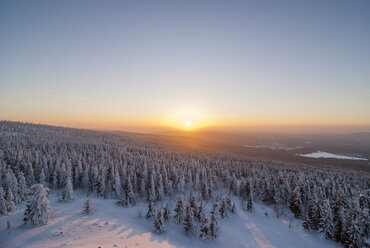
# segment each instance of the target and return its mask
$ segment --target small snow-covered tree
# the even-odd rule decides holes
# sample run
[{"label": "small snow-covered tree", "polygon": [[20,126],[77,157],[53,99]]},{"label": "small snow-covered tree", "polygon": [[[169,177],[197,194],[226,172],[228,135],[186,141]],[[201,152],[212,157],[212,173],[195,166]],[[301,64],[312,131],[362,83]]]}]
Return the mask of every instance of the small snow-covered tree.
[{"label": "small snow-covered tree", "polygon": [[200,222],[205,218],[204,205],[204,201],[201,201],[200,205],[197,208],[197,210],[195,216],[198,220]]},{"label": "small snow-covered tree", "polygon": [[161,208],[158,212],[158,213],[155,219],[153,224],[154,228],[154,230],[158,233],[162,233],[166,231],[165,224],[164,225],[163,211]]},{"label": "small snow-covered tree", "polygon": [[48,221],[50,217],[50,210],[49,201],[47,197],[47,192],[48,194],[49,189],[44,187],[42,184],[38,184],[31,186],[34,191],[33,195],[30,201],[27,205],[24,215],[24,219],[23,220],[26,224],[30,225],[47,224]]},{"label": "small snow-covered tree", "polygon": [[253,200],[252,191],[247,197],[247,205],[246,207],[249,212],[252,212],[253,208]]},{"label": "small snow-covered tree", "polygon": [[82,211],[87,214],[91,214],[93,213],[92,200],[89,196],[88,198],[84,204],[83,209]]},{"label": "small snow-covered tree", "polygon": [[301,198],[300,187],[299,186],[295,186],[297,187],[293,190],[292,195],[290,207],[290,209],[294,214],[295,218],[299,218],[301,217],[302,209],[302,202]]},{"label": "small snow-covered tree", "polygon": [[147,194],[147,200],[150,201],[156,201],[157,197],[156,196],[155,183],[154,176],[154,172],[151,174],[149,186]]},{"label": "small snow-covered tree", "polygon": [[164,192],[163,183],[162,176],[160,173],[159,177],[157,189],[157,200],[161,201],[162,200],[164,199]]},{"label": "small snow-covered tree", "polygon": [[27,171],[26,176],[27,174],[27,182],[29,185],[33,185],[35,182],[34,176],[34,172],[33,167],[31,162],[29,162],[27,167]]},{"label": "small snow-covered tree", "polygon": [[191,195],[189,203],[189,205],[192,211],[193,216],[196,215],[197,211],[198,211],[197,207],[196,198],[194,195]]},{"label": "small snow-covered tree", "polygon": [[174,208],[175,213],[174,218],[175,222],[180,223],[183,221],[185,213],[184,204],[183,196],[181,195],[178,199],[176,205],[175,210]]},{"label": "small snow-covered tree", "polygon": [[236,214],[237,211],[236,207],[236,205],[235,201],[232,201],[232,203],[230,209],[231,213]]},{"label": "small snow-covered tree", "polygon": [[169,220],[171,216],[171,211],[169,206],[168,203],[167,203],[163,210],[163,217],[165,221],[169,221]]},{"label": "small snow-covered tree", "polygon": [[23,172],[20,172],[18,176],[18,190],[19,200],[21,201],[25,201],[27,197],[27,189],[26,180],[24,176]]},{"label": "small snow-covered tree", "polygon": [[55,189],[59,188],[58,179],[58,172],[56,168],[53,173],[53,189]]},{"label": "small snow-covered tree", "polygon": [[208,239],[209,237],[209,222],[207,218],[204,218],[202,221],[202,223],[200,227],[200,238],[204,239]]},{"label": "small snow-covered tree", "polygon": [[61,193],[61,199],[59,199],[63,201],[74,200],[75,198],[73,188],[72,181],[70,176],[68,176],[66,180],[65,186],[62,192]]},{"label": "small snow-covered tree", "polygon": [[211,216],[211,221],[209,227],[209,237],[212,239],[216,239],[218,236],[218,223],[215,215],[213,213]]},{"label": "small snow-covered tree", "polygon": [[148,210],[146,216],[147,220],[148,219],[154,216],[156,211],[155,206],[153,201],[149,201],[151,202],[148,202]]},{"label": "small snow-covered tree", "polygon": [[7,210],[6,201],[4,197],[4,192],[2,187],[0,185],[0,214],[4,214],[3,215],[7,214]]},{"label": "small snow-covered tree", "polygon": [[116,173],[115,177],[114,188],[114,194],[116,198],[117,199],[121,199],[122,195],[121,182],[120,178],[119,173]]},{"label": "small snow-covered tree", "polygon": [[146,194],[146,187],[145,178],[143,178],[142,177],[141,182],[139,186],[139,193],[141,197],[144,197]]},{"label": "small snow-covered tree", "polygon": [[44,184],[42,185],[46,186],[46,180],[45,182],[46,177],[45,176],[44,170],[42,167],[40,175],[40,180],[39,180],[41,184]]},{"label": "small snow-covered tree", "polygon": [[312,225],[311,221],[309,217],[308,212],[304,215],[303,220],[302,226],[305,228],[303,229],[309,230],[311,229]]},{"label": "small snow-covered tree", "polygon": [[120,204],[127,206],[132,206],[136,204],[136,199],[135,194],[133,190],[133,188],[130,177],[129,175],[126,181],[126,186],[124,192],[124,199],[120,200]]},{"label": "small snow-covered tree", "polygon": [[6,200],[7,212],[10,213],[14,212],[16,210],[16,206],[14,202],[14,199],[12,191],[11,191],[9,187],[8,190]]},{"label": "small snow-covered tree", "polygon": [[211,214],[215,219],[217,216],[218,210],[218,206],[217,202],[214,202],[212,207]]},{"label": "small snow-covered tree", "polygon": [[82,185],[83,189],[88,190],[89,190],[91,185],[90,182],[89,171],[87,166],[86,166],[83,171]]},{"label": "small snow-covered tree", "polygon": [[231,191],[234,195],[238,195],[239,193],[239,185],[235,175],[235,174],[234,172],[231,180],[230,189],[230,193]]},{"label": "small snow-covered tree", "polygon": [[195,234],[195,226],[193,222],[193,211],[191,207],[189,206],[186,207],[186,212],[183,224],[186,235],[190,236],[194,236]]},{"label": "small snow-covered tree", "polygon": [[207,182],[204,182],[202,186],[201,192],[202,198],[203,200],[207,201],[209,198],[209,192]]},{"label": "small snow-covered tree", "polygon": [[221,200],[219,211],[221,218],[225,218],[228,217],[228,207],[226,201],[227,200],[223,197]]},{"label": "small snow-covered tree", "polygon": [[[12,170],[7,170],[5,177],[5,184],[7,187],[7,188],[11,190],[12,195],[14,204],[20,202],[18,192],[19,192],[18,181],[14,174]],[[9,206],[8,207],[9,209]]]}]

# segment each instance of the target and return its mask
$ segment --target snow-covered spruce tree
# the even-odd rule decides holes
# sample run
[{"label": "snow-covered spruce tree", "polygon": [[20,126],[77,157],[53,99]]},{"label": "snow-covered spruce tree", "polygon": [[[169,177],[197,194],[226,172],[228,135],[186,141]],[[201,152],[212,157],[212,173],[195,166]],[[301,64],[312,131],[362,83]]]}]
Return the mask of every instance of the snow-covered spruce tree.
[{"label": "snow-covered spruce tree", "polygon": [[199,222],[203,222],[201,221],[205,218],[204,205],[204,201],[201,201],[200,205],[197,207],[197,211],[195,215],[195,216]]},{"label": "snow-covered spruce tree", "polygon": [[19,199],[21,202],[26,200],[27,198],[27,189],[26,180],[22,171],[21,171],[18,176],[18,191]]},{"label": "snow-covered spruce tree", "polygon": [[82,211],[87,214],[91,214],[93,213],[92,200],[89,196],[88,198],[84,204],[83,209]]},{"label": "snow-covered spruce tree", "polygon": [[164,192],[163,183],[162,176],[163,175],[159,174],[159,179],[157,183],[158,184],[157,187],[157,200],[160,201],[164,199]]},{"label": "snow-covered spruce tree", "polygon": [[[362,210],[359,218],[359,222],[361,237],[362,244],[364,247],[366,242],[370,243],[369,237],[370,235],[370,223],[369,208],[365,207],[365,203],[364,206]],[[361,207],[361,204],[360,205]]]},{"label": "snow-covered spruce tree", "polygon": [[153,171],[150,178],[149,186],[147,194],[147,201],[156,201],[157,197],[156,196],[155,184],[154,175],[154,171]]},{"label": "snow-covered spruce tree", "polygon": [[63,201],[74,200],[75,198],[73,188],[72,181],[70,176],[69,175],[66,179],[65,187],[61,193],[61,199],[59,199]]},{"label": "snow-covered spruce tree", "polygon": [[218,214],[218,203],[216,202],[214,202],[212,208],[211,212],[211,216],[214,216],[216,218]]},{"label": "snow-covered spruce tree", "polygon": [[224,196],[221,200],[219,211],[221,218],[225,218],[228,217],[228,210],[229,210],[227,205],[225,197]]},{"label": "snow-covered spruce tree", "polygon": [[47,194],[49,190],[48,188],[43,188],[45,187],[41,184],[36,184],[31,187],[34,191],[34,192],[31,199],[27,205],[24,215],[24,219],[23,220],[26,225],[30,225],[47,224],[48,221],[50,217],[50,212],[49,201],[47,197]]},{"label": "snow-covered spruce tree", "polygon": [[310,229],[314,230],[318,230],[319,217],[318,215],[319,211],[318,206],[319,203],[316,197],[316,194],[313,192],[311,196],[309,205],[308,210],[308,217],[310,225]]},{"label": "snow-covered spruce tree", "polygon": [[201,196],[202,194],[202,199],[206,201],[209,199],[209,192],[208,188],[207,181],[202,184]]},{"label": "snow-covered spruce tree", "polygon": [[160,233],[162,233],[166,231],[165,224],[164,225],[163,211],[161,208],[158,212],[158,213],[155,219],[153,224],[155,232]]},{"label": "snow-covered spruce tree", "polygon": [[115,195],[116,199],[121,199],[122,195],[121,182],[120,177],[118,171],[115,176],[115,179],[113,188],[114,192],[114,197]]},{"label": "snow-covered spruce tree", "polygon": [[186,208],[186,212],[183,224],[186,235],[191,236],[195,236],[196,228],[193,222],[193,212],[192,208],[188,205]]},{"label": "snow-covered spruce tree", "polygon": [[179,182],[178,180],[177,189],[178,193],[183,194],[185,193],[185,180],[184,175],[182,171],[180,171]]},{"label": "snow-covered spruce tree", "polygon": [[33,185],[35,182],[34,176],[34,172],[33,167],[31,162],[28,163],[27,171],[26,176],[27,174],[27,182],[29,185]]},{"label": "snow-covered spruce tree", "polygon": [[198,210],[197,208],[196,197],[193,195],[191,195],[190,198],[189,205],[191,209],[193,216],[195,216]]},{"label": "snow-covered spruce tree", "polygon": [[362,247],[361,244],[362,243],[361,236],[361,230],[357,219],[350,219],[350,220],[347,224],[345,246],[351,248],[358,248]]},{"label": "snow-covered spruce tree", "polygon": [[6,201],[4,197],[4,192],[2,187],[0,185],[0,214],[4,215],[7,214],[7,210]]},{"label": "snow-covered spruce tree", "polygon": [[14,202],[14,199],[12,191],[11,191],[9,187],[8,189],[7,196],[6,195],[6,200],[7,212],[10,213],[14,212],[16,210],[16,206]]},{"label": "snow-covered spruce tree", "polygon": [[88,167],[86,166],[83,171],[82,186],[82,188],[88,191],[88,189],[89,191],[91,187],[90,180]]},{"label": "snow-covered spruce tree", "polygon": [[345,207],[341,206],[339,208],[334,214],[333,220],[335,225],[334,228],[334,239],[338,242],[344,243],[345,239],[346,221],[346,217],[345,213],[344,208]]},{"label": "snow-covered spruce tree", "polygon": [[235,201],[232,201],[232,204],[230,209],[231,213],[236,214],[237,210],[236,208],[236,204]]},{"label": "snow-covered spruce tree", "polygon": [[7,185],[7,188],[11,190],[13,200],[14,204],[18,204],[16,203],[20,202],[19,199],[18,190],[19,192],[18,185],[18,181],[15,176],[12,170],[8,169],[5,176],[5,185]]},{"label": "snow-covered spruce tree", "polygon": [[309,230],[311,229],[312,224],[308,214],[308,212],[304,215],[302,225],[304,229]]},{"label": "snow-covered spruce tree", "polygon": [[74,188],[78,188],[81,184],[80,183],[80,177],[82,170],[82,166],[80,161],[78,161],[78,165],[75,167],[74,172],[74,181],[73,179]]},{"label": "snow-covered spruce tree", "polygon": [[346,222],[347,222],[345,234],[345,243],[344,243],[346,246],[355,248],[356,247],[362,247],[362,243],[361,236],[362,236],[360,222],[359,224],[360,212],[360,208],[358,207],[358,203],[357,199],[354,199],[352,209],[347,218]]},{"label": "snow-covered spruce tree", "polygon": [[168,203],[167,203],[163,210],[163,217],[165,221],[169,221],[169,220],[171,217],[171,211]]},{"label": "snow-covered spruce tree", "polygon": [[209,237],[209,222],[207,218],[204,218],[202,221],[202,223],[200,227],[200,233],[199,237],[203,239],[208,239]]},{"label": "snow-covered spruce tree", "polygon": [[212,214],[211,217],[211,221],[209,225],[209,237],[212,239],[216,239],[218,236],[218,224],[215,214]]},{"label": "snow-covered spruce tree", "polygon": [[301,198],[300,187],[299,186],[295,186],[297,187],[293,190],[292,195],[290,207],[290,209],[293,213],[296,219],[301,218],[302,210],[302,202]]},{"label": "snow-covered spruce tree", "polygon": [[329,200],[325,200],[322,208],[320,208],[321,210],[319,224],[319,229],[318,231],[322,237],[324,237],[328,239],[332,239],[334,235],[334,225],[332,212]]},{"label": "snow-covered spruce tree", "polygon": [[178,199],[176,205],[175,210],[174,208],[175,213],[174,218],[175,222],[180,223],[183,221],[185,213],[185,210],[183,196],[181,195]]},{"label": "snow-covered spruce tree", "polygon": [[145,178],[143,178],[142,177],[141,182],[139,186],[139,195],[142,197],[148,194],[146,192],[146,187]]},{"label": "snow-covered spruce tree", "polygon": [[239,185],[235,175],[235,173],[233,173],[233,174],[230,186],[230,193],[231,191],[234,195],[238,195],[239,193]]},{"label": "snow-covered spruce tree", "polygon": [[246,207],[247,211],[252,212],[253,208],[253,191],[249,191],[251,192],[247,195],[247,205]]},{"label": "snow-covered spruce tree", "polygon": [[155,205],[153,201],[149,201],[151,202],[148,202],[148,210],[146,216],[147,220],[148,219],[152,217],[155,216],[156,208],[155,210]]},{"label": "snow-covered spruce tree", "polygon": [[130,176],[128,176],[126,182],[126,186],[124,190],[124,198],[121,202],[122,205],[131,206],[135,205],[136,203],[136,199],[135,194],[133,190],[133,187],[131,181]]},{"label": "snow-covered spruce tree", "polygon": [[39,183],[44,184],[42,185],[46,186],[46,182],[45,179],[46,179],[43,167],[41,170]]}]

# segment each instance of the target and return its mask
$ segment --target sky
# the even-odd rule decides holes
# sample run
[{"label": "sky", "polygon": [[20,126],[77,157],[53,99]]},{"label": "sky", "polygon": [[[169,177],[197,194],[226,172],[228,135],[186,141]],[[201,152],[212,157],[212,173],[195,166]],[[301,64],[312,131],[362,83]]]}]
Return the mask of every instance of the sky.
[{"label": "sky", "polygon": [[370,130],[370,0],[345,1],[338,0],[302,1],[207,1],[203,0],[193,1],[82,1],[12,1],[0,0],[0,119],[87,128],[117,130],[152,130],[156,128],[171,127],[190,129],[209,127],[240,129],[255,127],[331,127]]}]

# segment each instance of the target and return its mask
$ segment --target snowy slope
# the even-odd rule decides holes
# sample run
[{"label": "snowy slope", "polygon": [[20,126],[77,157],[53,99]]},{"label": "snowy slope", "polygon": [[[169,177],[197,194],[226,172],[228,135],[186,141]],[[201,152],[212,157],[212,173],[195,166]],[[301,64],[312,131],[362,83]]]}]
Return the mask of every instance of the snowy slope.
[{"label": "snowy slope", "polygon": [[[137,218],[137,213],[140,208],[144,214],[146,210],[146,205],[139,204],[133,208],[126,208],[116,205],[114,200],[97,198],[93,198],[94,214],[88,215],[81,213],[82,207],[87,198],[85,193],[77,192],[77,200],[66,202],[58,202],[55,192],[52,192],[49,197],[52,213],[50,222],[44,226],[31,227],[23,225],[22,221],[25,204],[17,205],[18,210],[14,214],[0,217],[0,248],[25,247],[35,247],[39,248],[48,247],[151,247],[296,247],[342,247],[337,243],[320,238],[316,233],[306,231],[301,226],[301,221],[286,216],[277,219],[271,208],[258,204],[254,204],[254,212],[251,213],[238,209],[238,213],[226,219],[219,218],[220,235],[217,240],[202,240],[185,236],[181,224],[166,223],[167,232],[161,235],[152,232],[152,220],[142,219]],[[8,219],[13,227],[9,230],[5,229]],[[289,222],[293,220],[290,228]],[[266,211],[269,216],[264,216]]]}]

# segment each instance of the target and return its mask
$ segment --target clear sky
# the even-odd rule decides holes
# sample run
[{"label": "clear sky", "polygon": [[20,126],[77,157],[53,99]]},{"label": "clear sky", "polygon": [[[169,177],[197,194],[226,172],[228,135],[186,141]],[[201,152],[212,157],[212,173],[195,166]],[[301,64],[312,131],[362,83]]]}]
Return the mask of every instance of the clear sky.
[{"label": "clear sky", "polygon": [[370,127],[370,0],[270,1],[179,1],[175,0],[167,1],[10,1],[0,0],[0,119],[15,120],[91,128],[116,129],[141,129],[166,126],[190,128],[209,126],[235,128],[258,126],[311,126]]}]

